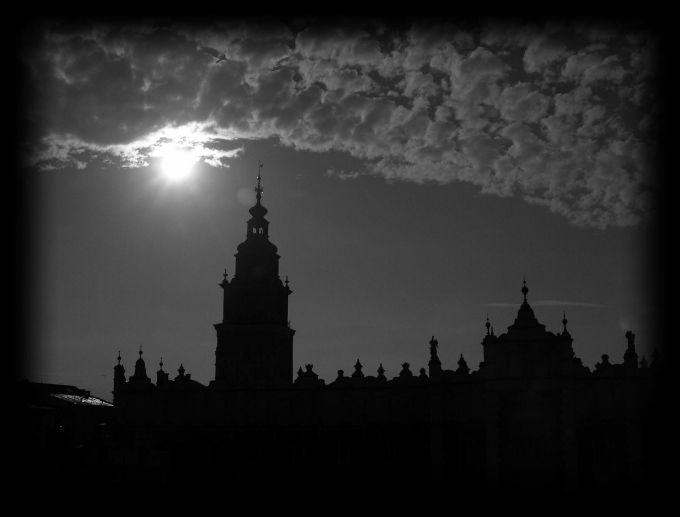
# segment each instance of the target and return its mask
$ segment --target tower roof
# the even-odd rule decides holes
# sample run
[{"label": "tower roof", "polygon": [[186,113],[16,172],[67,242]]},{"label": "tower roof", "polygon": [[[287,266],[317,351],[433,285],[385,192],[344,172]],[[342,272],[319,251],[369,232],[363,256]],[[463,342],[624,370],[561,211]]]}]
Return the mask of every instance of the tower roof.
[{"label": "tower roof", "polygon": [[539,328],[546,329],[537,319],[532,308],[527,301],[527,295],[529,290],[526,284],[526,280],[523,280],[522,295],[523,293],[523,301],[520,307],[516,318],[513,324],[509,328],[509,330]]}]

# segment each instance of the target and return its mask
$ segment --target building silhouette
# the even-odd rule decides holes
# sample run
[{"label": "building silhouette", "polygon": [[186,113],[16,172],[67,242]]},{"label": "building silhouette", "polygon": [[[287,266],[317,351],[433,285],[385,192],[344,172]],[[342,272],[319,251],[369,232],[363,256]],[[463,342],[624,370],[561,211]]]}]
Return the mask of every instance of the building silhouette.
[{"label": "building silhouette", "polygon": [[154,384],[147,375],[141,349],[133,374],[126,380],[122,364],[115,365],[114,398],[116,425],[109,465],[114,479],[209,482],[216,471],[223,480],[243,481],[252,479],[349,480],[418,480],[493,493],[520,490],[541,490],[567,493],[646,486],[653,477],[653,380],[662,363],[657,356],[650,364],[636,355],[634,333],[627,332],[622,364],[611,364],[606,354],[592,372],[575,357],[565,315],[560,332],[552,332],[539,322],[529,302],[526,281],[521,288],[523,298],[514,322],[498,337],[488,320],[481,341],[484,361],[472,372],[461,354],[456,369],[445,369],[438,357],[438,343],[433,335],[429,341],[429,366],[414,373],[408,363],[390,380],[381,365],[374,374],[365,371],[358,358],[350,375],[339,369],[337,378],[327,383],[315,373],[311,364],[299,367],[293,380],[293,331],[288,321],[289,279],[279,279],[277,247],[269,240],[267,211],[262,204],[261,178],[258,173],[255,204],[250,210],[246,240],[238,246],[234,278],[220,282],[224,295],[222,322],[216,323],[217,341],[214,379],[207,387],[193,380],[181,365],[174,379],[160,367]]},{"label": "building silhouette", "polygon": [[613,364],[605,354],[592,372],[575,356],[565,315],[560,332],[550,332],[537,318],[529,302],[526,281],[521,288],[523,298],[513,323],[498,336],[488,319],[480,331],[483,360],[473,372],[461,354],[454,370],[445,368],[438,356],[438,341],[434,336],[423,342],[424,361],[430,348],[427,368],[414,369],[407,363],[390,379],[381,364],[375,372],[366,371],[358,358],[349,374],[339,369],[337,378],[328,382],[318,377],[311,364],[300,365],[294,376],[293,331],[288,320],[289,281],[279,278],[277,247],[270,241],[266,209],[262,204],[261,178],[258,173],[255,204],[250,210],[245,241],[238,245],[234,278],[223,275],[223,319],[216,324],[215,378],[206,386],[194,380],[181,364],[175,376],[165,370],[162,359],[152,381],[141,348],[132,373],[128,377],[119,352],[114,370],[113,411],[101,415],[86,465],[72,472],[110,484],[144,483],[243,486],[253,481],[303,481],[307,483],[358,481],[375,487],[376,483],[406,481],[464,491],[497,494],[527,490],[567,494],[652,487],[656,472],[659,413],[657,382],[664,363],[658,353],[649,364],[637,356],[634,333],[627,331],[622,363]]}]

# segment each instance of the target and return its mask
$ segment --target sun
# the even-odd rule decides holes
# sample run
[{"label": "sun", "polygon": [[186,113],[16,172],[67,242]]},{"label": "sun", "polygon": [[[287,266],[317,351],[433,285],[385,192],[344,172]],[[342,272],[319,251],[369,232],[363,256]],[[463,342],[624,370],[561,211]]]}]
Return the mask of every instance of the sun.
[{"label": "sun", "polygon": [[199,161],[199,156],[190,149],[172,146],[166,148],[160,153],[161,157],[160,164],[162,176],[168,181],[173,182],[180,182],[185,180],[191,176],[195,165]]}]

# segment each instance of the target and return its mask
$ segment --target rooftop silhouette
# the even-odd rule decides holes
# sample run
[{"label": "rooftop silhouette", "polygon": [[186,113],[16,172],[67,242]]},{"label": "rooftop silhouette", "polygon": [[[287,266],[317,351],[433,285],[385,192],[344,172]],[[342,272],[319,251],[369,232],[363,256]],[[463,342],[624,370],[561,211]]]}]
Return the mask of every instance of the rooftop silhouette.
[{"label": "rooftop silhouette", "polygon": [[217,478],[237,483],[257,479],[319,480],[423,480],[492,494],[521,490],[539,490],[575,493],[626,486],[646,486],[652,477],[653,451],[650,410],[655,376],[664,366],[658,354],[650,362],[637,356],[634,332],[625,332],[621,363],[611,363],[606,354],[592,372],[575,355],[565,313],[560,331],[548,331],[531,307],[527,282],[523,281],[516,319],[498,336],[488,316],[479,322],[483,361],[473,370],[461,353],[456,365],[442,364],[438,351],[452,345],[423,337],[423,366],[403,363],[399,372],[387,372],[381,363],[367,366],[359,358],[347,371],[339,369],[336,379],[320,379],[311,364],[293,366],[293,340],[295,333],[288,318],[289,280],[280,280],[277,247],[270,241],[268,211],[263,205],[261,163],[244,241],[237,246],[234,275],[222,274],[223,318],[216,324],[215,377],[206,386],[192,379],[181,363],[172,379],[160,357],[155,383],[148,375],[141,345],[129,379],[119,351],[113,370],[113,405],[106,421],[108,433],[97,437],[98,460],[87,465],[108,481],[122,483],[163,479],[167,482],[210,482]]}]

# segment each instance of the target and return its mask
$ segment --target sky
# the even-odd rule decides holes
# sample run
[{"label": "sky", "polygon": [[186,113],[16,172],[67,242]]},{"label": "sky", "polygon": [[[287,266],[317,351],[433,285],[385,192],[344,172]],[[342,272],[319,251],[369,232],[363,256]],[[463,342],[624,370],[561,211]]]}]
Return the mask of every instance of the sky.
[{"label": "sky", "polygon": [[576,355],[591,369],[604,353],[621,363],[629,328],[637,334],[638,353],[649,358],[655,338],[652,322],[660,310],[649,289],[652,239],[659,183],[654,161],[659,98],[656,86],[658,43],[648,28],[572,20],[524,23],[499,20],[349,20],[330,23],[315,19],[257,20],[236,18],[187,23],[166,20],[112,21],[42,21],[22,31],[19,74],[22,85],[20,171],[30,188],[33,295],[26,376],[32,380],[76,385],[110,401],[117,351],[130,374],[142,345],[148,372],[155,373],[160,358],[172,376],[181,365],[204,385],[214,378],[215,324],[221,319],[221,272],[233,274],[236,246],[243,241],[260,161],[271,239],[279,248],[281,274],[290,278],[289,316],[294,330],[294,368],[310,363],[327,383],[360,360],[369,375],[382,363],[390,379],[408,362],[414,372],[428,365],[430,336],[436,336],[444,369],[455,369],[461,353],[474,371],[481,360],[487,314],[498,336],[512,324],[520,304],[523,278],[529,287],[528,300],[547,329],[558,333],[565,312]]}]

